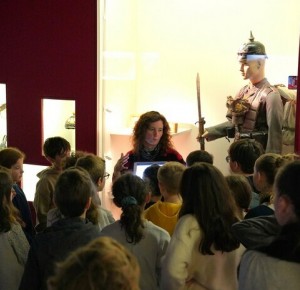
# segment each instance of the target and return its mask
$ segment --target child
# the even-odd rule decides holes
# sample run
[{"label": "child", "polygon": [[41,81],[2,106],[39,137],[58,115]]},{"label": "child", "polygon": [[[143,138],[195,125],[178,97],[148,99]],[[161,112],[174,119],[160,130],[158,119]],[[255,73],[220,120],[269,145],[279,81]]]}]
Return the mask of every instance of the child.
[{"label": "child", "polygon": [[29,248],[29,244],[22,229],[23,222],[19,214],[18,210],[14,207],[12,202],[13,194],[12,190],[13,182],[11,174],[7,168],[1,167],[0,170],[0,251],[1,255],[0,270],[0,289],[18,290],[27,258]]},{"label": "child", "polygon": [[152,164],[152,165],[146,168],[143,173],[143,179],[147,184],[151,193],[151,197],[150,201],[146,204],[145,209],[149,208],[150,206],[154,204],[158,201],[161,200],[161,194],[158,183],[157,174],[160,167],[158,164]]},{"label": "child", "polygon": [[[105,160],[93,154],[87,153],[76,161],[76,166],[84,169],[88,172],[98,191],[102,191],[105,185],[106,178],[107,174],[105,171]],[[92,198],[92,202],[90,207],[87,212],[87,217],[93,224],[97,224],[101,230],[103,228],[107,225],[112,223],[115,221],[110,211],[107,210],[102,207],[100,199],[97,192]],[[49,226],[62,217],[62,215],[57,207],[49,211],[47,215],[47,226]]]},{"label": "child", "polygon": [[117,207],[121,208],[122,212],[120,220],[112,224],[107,226],[102,230],[101,235],[105,236],[109,236],[119,242],[133,253],[138,260],[141,272],[140,283],[140,288],[144,290],[150,290],[159,289],[159,280],[161,268],[161,261],[166,251],[170,238],[169,234],[164,230],[150,222],[142,218],[143,209],[150,196],[145,182],[138,176],[127,173],[118,178],[113,184],[112,188],[113,200]]},{"label": "child", "polygon": [[51,137],[46,139],[43,146],[43,151],[46,158],[51,164],[48,168],[38,173],[39,180],[36,185],[36,190],[34,200],[34,206],[36,211],[37,217],[37,222],[36,231],[39,232],[45,229],[47,224],[47,214],[50,209],[55,207],[53,201],[53,194],[55,185],[57,180],[63,169],[66,158],[70,155],[70,151],[71,147],[68,141],[61,137]]},{"label": "child", "polygon": [[80,157],[84,157],[86,155],[90,153],[84,151],[78,150],[74,152],[71,152],[70,156],[67,156],[64,163],[63,170],[68,168],[71,167],[75,166],[75,165],[77,161]]},{"label": "child", "polygon": [[160,190],[162,194],[164,200],[156,202],[156,203],[144,211],[144,217],[153,223],[169,232],[171,237],[178,219],[178,214],[181,208],[182,200],[180,194],[180,184],[182,175],[186,167],[182,164],[175,161],[171,161],[166,163],[159,168],[157,177]]},{"label": "child", "polygon": [[226,160],[229,164],[231,172],[237,174],[243,174],[248,180],[252,188],[252,196],[250,204],[250,209],[259,205],[259,190],[255,186],[253,180],[253,170],[256,159],[263,154],[264,154],[264,150],[262,145],[257,141],[253,139],[241,139],[236,141],[231,144],[228,150],[228,155],[226,158]]},{"label": "child", "polygon": [[300,194],[299,196],[300,188],[300,161],[295,161],[286,165],[280,169],[276,177],[274,186],[275,190],[275,213],[276,219],[281,228],[280,232],[270,244],[266,246],[260,247],[255,250],[249,250],[244,254],[240,264],[239,277],[239,289],[243,290],[258,289],[272,290],[275,289],[280,289],[298,290],[300,283]]},{"label": "child", "polygon": [[48,290],[93,290],[97,289],[101,290],[139,290],[139,277],[140,273],[138,264],[134,255],[128,250],[116,241],[108,237],[102,237],[96,239],[85,246],[80,248],[74,252],[64,261],[57,265],[55,275],[49,279],[48,286]]},{"label": "child", "polygon": [[22,181],[23,169],[23,163],[25,158],[25,154],[17,148],[10,147],[0,150],[0,165],[5,167],[9,169],[14,183],[13,188],[15,192],[15,195],[13,199],[13,204],[19,211],[24,224],[23,230],[26,236],[29,243],[30,243],[35,234],[35,230],[33,224],[30,208],[29,208],[27,199],[23,191],[19,185]]},{"label": "child", "polygon": [[189,153],[186,159],[187,167],[189,167],[193,165],[194,163],[199,162],[206,162],[212,164],[213,164],[213,156],[208,152],[204,150],[196,150]]},{"label": "child", "polygon": [[260,192],[260,205],[249,210],[244,219],[260,216],[265,216],[274,214],[273,197],[273,186],[276,175],[280,167],[287,163],[291,161],[278,154],[274,153],[265,153],[258,158],[255,163],[254,168],[254,172],[253,179],[255,186]]},{"label": "child", "polygon": [[82,246],[88,243],[92,240],[100,236],[100,231],[99,227],[94,225],[86,219],[86,212],[90,205],[93,194],[96,194],[96,189],[90,177],[86,171],[82,169],[75,169],[71,168],[65,170],[59,177],[55,185],[54,200],[58,208],[64,217],[56,222],[50,227],[46,228],[43,232],[37,234],[31,245],[20,288],[20,290],[35,290],[39,289],[46,290],[47,286],[46,284],[48,277],[53,274],[54,264],[65,259],[69,253]]},{"label": "child", "polygon": [[230,175],[225,177],[230,189],[231,193],[232,194],[234,198],[239,211],[238,215],[241,220],[244,219],[245,214],[248,212],[249,206],[251,201],[252,189],[247,179],[244,175],[238,174],[234,174],[236,175]]},{"label": "child", "polygon": [[258,206],[249,210],[243,221],[238,222],[232,226],[233,233],[244,246],[249,249],[252,249],[269,244],[277,235],[280,228],[274,215],[274,194],[273,192],[275,177],[280,168],[286,164],[292,162],[292,158],[273,153],[267,153],[259,157],[255,163],[254,176],[254,181],[256,185],[261,191],[261,205]]},{"label": "child", "polygon": [[98,191],[96,195],[92,197],[92,203],[95,207],[98,212],[98,224],[101,229],[115,221],[111,212],[103,207],[101,205],[101,201],[98,192],[103,190],[107,179],[109,175],[105,170],[106,168],[104,159],[100,157],[93,154],[87,154],[87,155],[78,159],[76,163],[76,167],[80,167],[84,169],[89,173],[92,180],[96,186]]},{"label": "child", "polygon": [[236,206],[227,184],[225,178],[217,168],[210,164],[205,162],[195,164],[184,171],[182,178],[180,190],[183,201],[178,221],[162,265],[162,282],[161,289],[167,290],[190,289],[233,290],[237,289],[237,277],[236,273],[240,258],[244,250],[236,238],[231,234],[231,225],[239,220],[236,214],[237,212]]}]

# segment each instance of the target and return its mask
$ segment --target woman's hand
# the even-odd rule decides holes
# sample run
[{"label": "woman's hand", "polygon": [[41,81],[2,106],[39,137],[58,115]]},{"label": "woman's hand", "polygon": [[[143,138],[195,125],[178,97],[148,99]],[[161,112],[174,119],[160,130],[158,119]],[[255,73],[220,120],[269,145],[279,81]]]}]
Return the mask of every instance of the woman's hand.
[{"label": "woman's hand", "polygon": [[117,162],[114,168],[114,171],[122,171],[128,169],[128,168],[124,166],[128,161],[129,157],[129,155],[125,155],[122,153],[121,152],[121,156],[120,158]]},{"label": "woman's hand", "polygon": [[121,156],[117,162],[114,167],[114,171],[112,179],[112,181],[114,181],[120,176],[122,171],[125,170],[129,169],[128,168],[124,166],[128,161],[129,157],[129,154],[125,155],[122,153],[121,152]]}]

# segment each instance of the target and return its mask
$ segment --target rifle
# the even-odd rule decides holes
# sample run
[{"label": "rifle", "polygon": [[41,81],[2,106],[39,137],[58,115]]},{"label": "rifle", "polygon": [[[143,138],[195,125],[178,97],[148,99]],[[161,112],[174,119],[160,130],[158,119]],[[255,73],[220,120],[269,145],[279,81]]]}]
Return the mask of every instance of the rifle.
[{"label": "rifle", "polygon": [[203,117],[201,115],[201,109],[200,92],[200,82],[199,73],[197,73],[196,83],[197,91],[198,112],[198,117],[199,121],[197,121],[198,123],[199,130],[199,134],[197,139],[199,140],[200,144],[200,148],[201,150],[205,150],[205,138],[203,137],[202,136],[204,132],[204,127],[205,121]]}]

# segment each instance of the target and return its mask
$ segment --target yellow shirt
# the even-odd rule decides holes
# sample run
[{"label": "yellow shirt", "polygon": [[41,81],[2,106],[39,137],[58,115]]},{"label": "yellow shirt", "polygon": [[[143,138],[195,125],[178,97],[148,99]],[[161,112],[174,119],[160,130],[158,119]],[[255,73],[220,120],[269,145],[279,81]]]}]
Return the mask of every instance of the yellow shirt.
[{"label": "yellow shirt", "polygon": [[180,210],[181,206],[181,204],[177,204],[173,203],[158,201],[144,211],[144,217],[158,226],[164,229],[169,232],[170,236],[172,235],[178,220],[178,214]]}]

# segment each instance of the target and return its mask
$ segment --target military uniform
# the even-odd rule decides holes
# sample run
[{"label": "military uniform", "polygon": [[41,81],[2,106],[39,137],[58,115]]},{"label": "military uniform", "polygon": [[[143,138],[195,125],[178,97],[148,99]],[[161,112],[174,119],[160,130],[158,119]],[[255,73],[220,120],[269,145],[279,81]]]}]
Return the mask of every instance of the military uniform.
[{"label": "military uniform", "polygon": [[[251,105],[242,117],[243,121],[240,125],[236,125],[232,118],[233,114],[231,109],[229,108],[226,116],[228,121],[206,129],[209,134],[209,139],[212,140],[225,136],[239,138],[253,138],[262,144],[266,152],[269,152],[281,154],[282,148],[282,132],[283,110],[283,105],[281,97],[278,91],[275,87],[271,86],[267,79],[265,78],[254,84],[251,82],[240,90],[235,97],[234,100],[240,99],[245,100]],[[239,61],[245,63],[249,60],[258,59],[263,59],[267,58],[264,45],[258,41],[254,41],[254,38],[251,32],[249,42],[244,44],[238,53]],[[229,133],[235,131],[232,135]]]},{"label": "military uniform", "polygon": [[[245,115],[244,121],[240,129],[240,134],[241,138],[249,137],[255,139],[261,143],[266,151],[280,154],[282,147],[282,130],[283,104],[279,92],[268,83],[267,79],[263,79],[262,81],[254,85],[250,83],[242,88],[237,94],[235,98],[242,98],[248,95],[248,100],[251,105],[249,110]],[[211,140],[227,136],[229,128],[234,128],[234,124],[231,122],[232,116],[229,109],[226,116],[228,121],[223,123],[206,129],[210,134]]]}]

